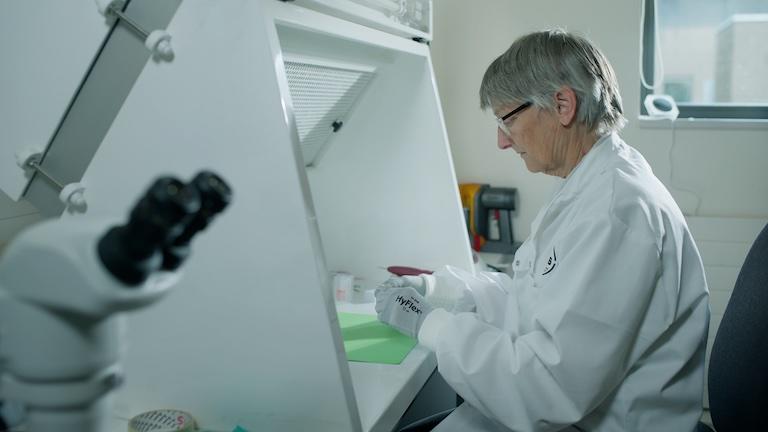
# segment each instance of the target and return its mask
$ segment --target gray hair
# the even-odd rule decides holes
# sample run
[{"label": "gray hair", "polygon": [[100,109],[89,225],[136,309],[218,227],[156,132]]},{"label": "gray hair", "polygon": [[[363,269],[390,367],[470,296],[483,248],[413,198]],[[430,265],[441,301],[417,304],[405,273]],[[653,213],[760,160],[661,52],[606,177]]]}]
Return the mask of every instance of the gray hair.
[{"label": "gray hair", "polygon": [[586,39],[559,29],[555,29],[527,34],[516,40],[507,51],[493,61],[485,72],[480,89],[481,106],[483,110],[501,105],[531,101],[535,106],[551,110],[555,109],[554,93],[563,85],[573,88],[578,100],[576,120],[601,135],[619,130],[626,124],[617,79],[609,62],[599,49]]}]

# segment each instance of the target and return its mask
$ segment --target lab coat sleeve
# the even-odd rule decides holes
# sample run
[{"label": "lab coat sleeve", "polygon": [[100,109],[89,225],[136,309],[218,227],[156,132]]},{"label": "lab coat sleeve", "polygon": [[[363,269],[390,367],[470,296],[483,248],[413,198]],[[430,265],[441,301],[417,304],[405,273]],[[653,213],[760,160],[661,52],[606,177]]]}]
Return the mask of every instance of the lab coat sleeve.
[{"label": "lab coat sleeve", "polygon": [[[563,242],[569,250],[558,250],[558,267],[538,282],[542,290],[525,331],[517,335],[490,325],[473,314],[452,315],[440,310],[427,316],[419,336],[419,342],[435,351],[440,373],[461,397],[485,415],[516,431],[555,431],[579,421],[616,388],[631,367],[638,339],[643,337],[639,331],[658,279],[661,266],[658,238],[646,227],[632,228],[614,218],[607,216],[572,227]],[[507,321],[505,327],[515,326]],[[510,316],[513,321],[520,317]]]}]

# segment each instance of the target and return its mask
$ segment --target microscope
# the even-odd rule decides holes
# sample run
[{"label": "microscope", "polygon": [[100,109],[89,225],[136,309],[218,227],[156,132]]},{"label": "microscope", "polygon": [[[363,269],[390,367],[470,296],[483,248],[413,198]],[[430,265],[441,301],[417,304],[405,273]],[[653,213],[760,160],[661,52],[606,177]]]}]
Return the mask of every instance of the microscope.
[{"label": "microscope", "polygon": [[122,344],[122,318],[119,313],[139,309],[160,300],[179,280],[179,268],[190,252],[190,242],[231,200],[231,189],[217,174],[206,171],[198,173],[188,184],[169,176],[157,179],[132,209],[127,223],[118,225],[86,219],[52,220],[35,225],[18,235],[0,258],[0,398],[19,403],[26,409],[26,432],[86,432],[107,431],[111,412],[109,395],[124,379],[120,364]]}]

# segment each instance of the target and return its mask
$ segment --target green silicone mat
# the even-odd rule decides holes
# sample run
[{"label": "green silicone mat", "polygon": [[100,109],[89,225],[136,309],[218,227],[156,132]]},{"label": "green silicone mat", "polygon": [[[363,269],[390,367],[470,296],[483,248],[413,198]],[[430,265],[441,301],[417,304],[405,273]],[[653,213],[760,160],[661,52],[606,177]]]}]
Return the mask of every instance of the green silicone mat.
[{"label": "green silicone mat", "polygon": [[407,355],[417,343],[415,339],[407,336],[380,322],[376,316],[369,315],[339,312],[338,315],[346,353],[349,361],[391,364],[400,364]]}]

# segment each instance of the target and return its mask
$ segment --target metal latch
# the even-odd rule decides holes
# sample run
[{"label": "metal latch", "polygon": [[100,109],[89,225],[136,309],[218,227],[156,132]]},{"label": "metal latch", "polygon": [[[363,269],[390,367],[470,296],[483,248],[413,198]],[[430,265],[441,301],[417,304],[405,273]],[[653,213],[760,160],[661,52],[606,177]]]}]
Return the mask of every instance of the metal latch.
[{"label": "metal latch", "polygon": [[86,201],[84,196],[85,186],[81,183],[75,182],[73,183],[63,184],[44,169],[41,165],[42,156],[43,152],[37,149],[24,149],[16,153],[17,165],[24,170],[33,170],[47,180],[59,190],[59,199],[69,211],[84,211],[86,207]]},{"label": "metal latch", "polygon": [[144,39],[144,46],[153,53],[153,57],[157,59],[171,60],[174,55],[173,49],[171,45],[171,35],[165,30],[159,30],[148,31],[124,13],[125,0],[96,0],[97,6],[100,13],[108,19],[113,20],[119,20],[125,24]]}]

